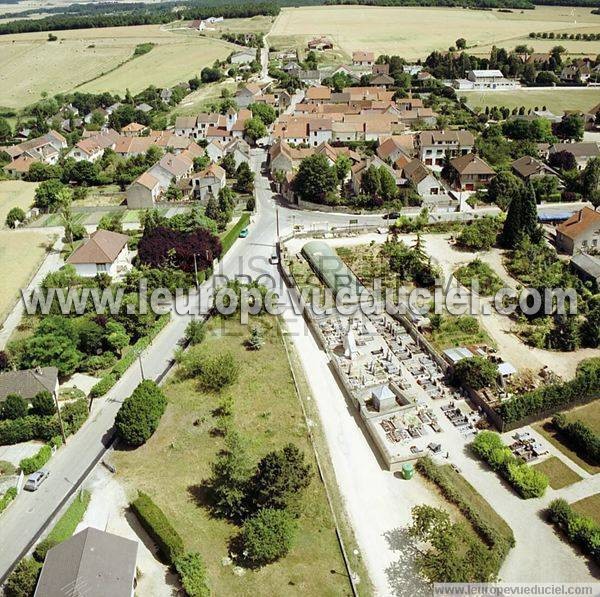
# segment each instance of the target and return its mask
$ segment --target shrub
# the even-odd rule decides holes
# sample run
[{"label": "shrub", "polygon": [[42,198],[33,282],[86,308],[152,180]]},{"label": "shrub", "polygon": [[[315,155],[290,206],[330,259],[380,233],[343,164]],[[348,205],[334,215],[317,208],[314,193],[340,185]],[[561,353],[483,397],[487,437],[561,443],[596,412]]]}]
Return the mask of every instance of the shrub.
[{"label": "shrub", "polygon": [[26,557],[21,560],[7,579],[4,590],[6,597],[29,597],[34,594],[37,582],[41,569],[41,565],[32,558]]},{"label": "shrub", "polygon": [[202,343],[205,337],[206,333],[205,326],[203,321],[199,319],[193,319],[186,328],[185,335],[188,342],[192,345],[196,345]]},{"label": "shrub", "polygon": [[93,373],[95,373],[101,370],[114,366],[117,361],[116,356],[111,352],[107,351],[100,355],[94,355],[86,359],[81,369]]},{"label": "shrub", "polygon": [[89,504],[91,497],[91,493],[86,490],[81,490],[64,513],[59,519],[48,535],[47,539],[56,543],[64,541],[72,536],[83,517]]},{"label": "shrub", "polygon": [[25,475],[29,475],[43,467],[50,459],[52,455],[52,450],[50,446],[44,445],[37,453],[37,454],[31,457],[22,459],[19,464],[19,467]]},{"label": "shrub", "polygon": [[3,419],[13,419],[11,420],[22,418],[26,416],[28,411],[28,402],[20,396],[15,394],[9,394],[6,398],[1,407],[0,416]]},{"label": "shrub", "polygon": [[165,395],[155,382],[147,380],[139,384],[132,394],[124,401],[116,417],[115,424],[118,436],[128,445],[136,447],[144,444],[154,433],[163,414],[167,403]]},{"label": "shrub", "polygon": [[176,569],[181,578],[181,582],[186,594],[190,597],[208,597],[211,593],[207,581],[207,573],[205,565],[199,553],[195,552],[189,552],[176,559],[175,564]]},{"label": "shrub", "polygon": [[8,476],[13,475],[16,471],[16,467],[10,462],[2,460],[0,460],[0,477],[3,476]]},{"label": "shrub", "polygon": [[459,385],[464,385],[476,390],[491,386],[495,381],[498,375],[498,368],[496,364],[483,357],[474,356],[474,357],[462,359],[454,365],[454,381]]},{"label": "shrub", "polygon": [[60,542],[50,537],[45,537],[36,547],[33,553],[34,559],[40,563],[44,564],[43,563],[46,557],[48,551]]},{"label": "shrub", "polygon": [[6,217],[5,223],[7,227],[11,228],[15,228],[18,223],[23,223],[26,219],[26,215],[23,209],[17,207],[13,207],[8,213]]},{"label": "shrub", "polygon": [[505,446],[497,433],[489,431],[481,431],[471,444],[471,448],[475,454],[488,463],[492,469],[502,475],[524,499],[543,496],[548,485],[548,480],[547,476],[517,459],[512,453],[509,448]]},{"label": "shrub", "polygon": [[100,397],[106,394],[115,384],[117,380],[114,373],[109,373],[101,378],[90,390],[90,398],[95,398]]},{"label": "shrub", "polygon": [[235,382],[239,374],[239,366],[235,358],[231,353],[227,352],[216,354],[209,353],[201,347],[197,350],[191,350],[184,354],[182,358],[181,369],[183,376],[189,378],[197,378],[202,388],[207,391],[219,391]]},{"label": "shrub", "polygon": [[244,212],[238,221],[229,232],[226,233],[221,240],[222,250],[222,255],[224,255],[231,247],[237,239],[241,230],[247,227],[250,221],[250,217],[249,213]]},{"label": "shrub", "polygon": [[53,436],[61,432],[57,417],[42,417],[35,415],[30,415],[17,419],[0,421],[0,445],[10,445],[36,439],[48,440]]},{"label": "shrub", "polygon": [[142,525],[159,547],[160,552],[168,564],[174,564],[184,553],[184,547],[182,538],[172,526],[161,509],[157,506],[147,494],[140,492],[139,497],[131,503],[132,510],[136,515]]},{"label": "shrub", "polygon": [[0,513],[2,513],[7,507],[15,498],[17,495],[17,487],[9,487],[4,494],[0,499]]},{"label": "shrub", "polygon": [[600,436],[598,435],[582,421],[569,422],[563,414],[557,414],[552,418],[552,423],[569,445],[577,454],[577,455],[595,465],[600,464]]},{"label": "shrub", "polygon": [[288,554],[292,546],[297,526],[296,521],[288,511],[267,508],[262,510],[245,522],[241,536],[246,556],[251,563],[261,566],[278,560]]},{"label": "shrub", "polygon": [[32,398],[31,402],[32,412],[42,416],[50,416],[56,413],[55,399],[49,391],[45,391],[39,393]]},{"label": "shrub", "polygon": [[[89,413],[87,402],[85,398],[80,398],[74,402],[70,402],[61,408],[61,413],[66,435],[70,435],[76,433],[81,427],[88,417]],[[59,434],[59,432],[56,432],[51,435],[49,439]]]},{"label": "shrub", "polygon": [[598,563],[600,563],[600,525],[595,521],[592,518],[576,513],[564,499],[558,499],[551,502],[549,509],[549,517],[550,521],[559,526],[571,541],[577,544]]}]

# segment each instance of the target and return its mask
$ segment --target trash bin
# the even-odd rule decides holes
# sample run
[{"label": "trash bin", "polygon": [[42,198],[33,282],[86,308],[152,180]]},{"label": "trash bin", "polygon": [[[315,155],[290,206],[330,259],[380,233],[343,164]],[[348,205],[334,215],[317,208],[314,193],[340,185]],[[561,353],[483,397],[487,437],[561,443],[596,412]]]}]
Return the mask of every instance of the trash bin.
[{"label": "trash bin", "polygon": [[408,480],[412,478],[414,474],[414,468],[412,464],[410,463],[405,463],[402,467],[402,474],[404,479]]}]

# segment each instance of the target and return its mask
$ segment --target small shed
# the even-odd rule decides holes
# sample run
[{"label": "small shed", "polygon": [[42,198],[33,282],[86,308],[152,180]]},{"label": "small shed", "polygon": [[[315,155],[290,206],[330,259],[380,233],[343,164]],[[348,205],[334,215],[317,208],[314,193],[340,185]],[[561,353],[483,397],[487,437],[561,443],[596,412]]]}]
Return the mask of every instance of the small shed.
[{"label": "small shed", "polygon": [[377,411],[387,410],[387,409],[396,405],[396,397],[394,393],[386,383],[373,389],[371,393],[373,404]]}]

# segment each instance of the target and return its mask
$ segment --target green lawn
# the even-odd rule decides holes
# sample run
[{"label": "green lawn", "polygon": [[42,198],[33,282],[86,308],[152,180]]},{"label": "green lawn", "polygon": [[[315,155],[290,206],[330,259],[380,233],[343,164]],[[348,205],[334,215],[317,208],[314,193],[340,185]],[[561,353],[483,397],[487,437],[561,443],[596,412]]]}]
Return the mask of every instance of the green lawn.
[{"label": "green lawn", "polygon": [[[534,429],[541,434],[559,450],[575,463],[591,474],[596,474],[600,472],[600,466],[595,466],[582,459],[560,440],[560,436],[556,433],[549,419],[533,424]],[[600,434],[600,399],[589,403],[563,412],[569,421],[580,420],[584,422],[597,433]]]},{"label": "green lawn", "polygon": [[90,492],[86,490],[82,490],[76,497],[54,526],[48,535],[49,538],[57,542],[61,542],[72,536],[83,517],[87,509],[91,496]]},{"label": "green lawn", "polygon": [[506,107],[511,109],[523,106],[527,109],[536,107],[540,109],[544,106],[553,113],[559,115],[566,110],[579,110],[584,111],[588,110],[598,103],[600,93],[598,88],[585,88],[565,91],[558,88],[552,88],[541,90],[530,90],[526,89],[521,89],[505,91],[483,91],[458,92],[459,97],[465,97],[469,106],[474,107]]},{"label": "green lawn", "polygon": [[494,346],[494,342],[482,328],[476,318],[467,315],[461,316],[443,315],[441,323],[437,329],[432,329],[426,332],[428,339],[441,351],[447,348],[468,345],[484,344],[490,346]]},{"label": "green lawn", "polygon": [[588,497],[571,504],[571,507],[577,512],[586,516],[588,516],[600,524],[600,493]]},{"label": "green lawn", "polygon": [[[199,551],[206,562],[212,591],[216,595],[349,595],[350,590],[322,483],[316,474],[302,501],[298,535],[290,554],[279,562],[257,570],[245,570],[241,576],[234,572],[234,566],[222,564],[229,552],[229,541],[238,534],[239,528],[225,520],[213,518],[207,508],[202,484],[211,474],[210,464],[223,446],[223,439],[213,433],[217,420],[215,411],[221,399],[213,394],[201,392],[193,380],[179,381],[175,374],[164,388],[170,402],[157,431],[147,444],[135,450],[114,453],[118,474],[132,490],[137,489],[147,492],[163,510],[184,539],[186,549]],[[265,330],[265,344],[260,351],[248,351],[243,344],[250,332],[235,319],[212,319],[208,325],[206,348],[212,352],[232,351],[241,367],[239,381],[222,393],[233,398],[234,425],[243,438],[250,457],[256,461],[269,451],[283,447],[288,441],[296,444],[314,465],[314,460],[304,419],[281,338],[274,318],[262,317],[261,324]]]},{"label": "green lawn", "polygon": [[540,463],[532,466],[536,469],[548,477],[550,487],[554,489],[560,489],[581,480],[581,477],[565,464],[558,458],[553,456]]}]

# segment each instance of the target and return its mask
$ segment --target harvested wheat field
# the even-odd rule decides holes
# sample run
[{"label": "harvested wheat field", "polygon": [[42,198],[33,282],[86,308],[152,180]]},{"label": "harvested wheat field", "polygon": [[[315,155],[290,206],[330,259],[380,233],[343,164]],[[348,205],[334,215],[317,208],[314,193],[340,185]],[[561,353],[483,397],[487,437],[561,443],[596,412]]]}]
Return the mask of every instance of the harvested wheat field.
[{"label": "harvested wheat field", "polygon": [[[215,60],[224,58],[237,46],[218,40],[199,36],[183,35],[165,30],[158,25],[62,31],[56,32],[59,41],[49,42],[47,32],[0,36],[0,55],[3,59],[0,68],[0,106],[16,108],[38,101],[44,91],[50,94],[78,89],[91,92],[106,91],[123,94],[128,87],[134,93],[150,85],[167,86],[189,79]],[[130,60],[137,45],[149,42],[157,44],[149,53]]]},{"label": "harvested wheat field", "polygon": [[[397,54],[409,59],[423,58],[433,50],[445,50],[454,44],[457,38],[464,37],[470,47],[475,46],[470,52],[477,54],[477,46],[485,50],[492,44],[512,48],[531,32],[600,32],[600,15],[591,15],[591,9],[559,7],[538,7],[534,10],[508,12],[469,10],[457,8],[393,7],[335,6],[283,8],[268,37],[273,46],[299,35],[303,45],[312,36],[320,34],[329,35],[340,49],[349,52],[360,49],[370,50],[378,54]],[[573,51],[596,55],[600,50],[600,42],[580,42],[561,40],[560,44]],[[535,48],[547,45],[547,40],[528,40],[528,44]]]}]

